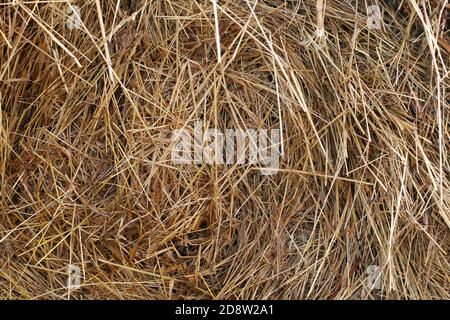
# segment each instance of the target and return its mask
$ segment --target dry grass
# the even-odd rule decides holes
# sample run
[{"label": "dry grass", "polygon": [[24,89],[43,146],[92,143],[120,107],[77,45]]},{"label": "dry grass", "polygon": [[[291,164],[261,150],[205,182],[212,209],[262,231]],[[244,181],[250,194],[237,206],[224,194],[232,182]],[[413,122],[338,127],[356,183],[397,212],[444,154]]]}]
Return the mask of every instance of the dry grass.
[{"label": "dry grass", "polygon": [[[450,299],[450,177],[448,47],[445,1],[403,0],[378,1],[384,16],[383,30],[368,30],[365,1],[218,0],[216,14],[211,0],[111,0],[71,1],[81,8],[83,24],[80,30],[66,28],[68,1],[1,1],[0,8],[0,297],[7,299],[143,299],[213,299],[405,299]],[[263,176],[256,165],[174,165],[171,161],[171,131],[190,126],[199,119],[207,128],[282,128],[284,154],[277,175]],[[68,265],[80,266],[83,276],[82,288],[69,292],[66,283]],[[379,265],[382,271],[381,290],[366,287],[368,266]],[[323,17],[324,34],[318,32]],[[323,14],[316,12],[323,1]]]}]

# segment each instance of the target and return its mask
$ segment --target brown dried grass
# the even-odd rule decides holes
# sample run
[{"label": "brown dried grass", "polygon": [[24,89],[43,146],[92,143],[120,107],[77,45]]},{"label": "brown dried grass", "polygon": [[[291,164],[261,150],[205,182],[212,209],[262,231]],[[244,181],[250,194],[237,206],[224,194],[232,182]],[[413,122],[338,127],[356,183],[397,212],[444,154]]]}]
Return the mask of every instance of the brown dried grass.
[{"label": "brown dried grass", "polygon": [[[80,6],[84,25],[80,31],[65,28],[67,1],[7,1],[0,2],[0,297],[7,299],[214,299],[446,299],[450,298],[449,249],[450,197],[448,57],[445,1],[379,1],[385,21],[382,31],[366,29],[365,1],[324,1],[323,21],[327,39],[317,38],[305,45],[316,29],[318,3],[314,0],[220,0],[217,10],[218,37],[211,0],[147,0],[71,1]],[[255,166],[172,165],[170,132],[201,119],[208,128],[283,128],[284,152],[277,175],[263,176]],[[66,283],[68,265],[80,266],[83,276],[82,288],[69,292]],[[368,290],[366,268],[378,264],[382,270],[382,290]],[[218,63],[217,44],[221,47],[222,63]]]}]

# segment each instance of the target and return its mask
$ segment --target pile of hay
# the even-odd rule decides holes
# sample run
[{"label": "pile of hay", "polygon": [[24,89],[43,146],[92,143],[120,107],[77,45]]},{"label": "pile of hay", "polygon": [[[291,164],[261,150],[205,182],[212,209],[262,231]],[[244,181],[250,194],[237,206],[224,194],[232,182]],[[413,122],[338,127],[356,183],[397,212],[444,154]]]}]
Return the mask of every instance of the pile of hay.
[{"label": "pile of hay", "polygon": [[[0,6],[0,297],[6,299],[396,299],[450,299],[450,158],[449,58],[448,8],[444,0],[325,1],[315,0],[219,0],[215,11],[211,0],[108,0],[70,1],[5,1]],[[191,129],[197,120],[206,128],[282,130],[279,171],[264,176],[258,164],[173,164],[173,132],[180,128]],[[383,19],[381,29],[368,28],[368,6],[378,4]],[[71,268],[80,269],[80,286],[68,286],[68,272]]]}]

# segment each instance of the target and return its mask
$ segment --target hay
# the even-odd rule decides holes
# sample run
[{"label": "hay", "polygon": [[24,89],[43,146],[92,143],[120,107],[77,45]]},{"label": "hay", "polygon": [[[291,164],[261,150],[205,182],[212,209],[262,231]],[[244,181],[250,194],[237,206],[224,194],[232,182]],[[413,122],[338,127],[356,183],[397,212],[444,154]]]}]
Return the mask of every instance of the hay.
[{"label": "hay", "polygon": [[[394,1],[170,0],[71,1],[80,8],[81,23],[67,1],[3,1],[0,5],[0,297],[7,299],[327,299],[450,299],[449,249],[450,205],[448,38],[446,1]],[[277,174],[262,175],[260,166],[253,164],[216,165],[200,164],[173,165],[171,133],[180,128],[191,128],[195,121],[202,121],[204,128],[281,129],[282,155]],[[367,28],[367,6],[378,3],[384,20],[381,30]],[[67,288],[67,270],[79,267],[81,287]]]}]

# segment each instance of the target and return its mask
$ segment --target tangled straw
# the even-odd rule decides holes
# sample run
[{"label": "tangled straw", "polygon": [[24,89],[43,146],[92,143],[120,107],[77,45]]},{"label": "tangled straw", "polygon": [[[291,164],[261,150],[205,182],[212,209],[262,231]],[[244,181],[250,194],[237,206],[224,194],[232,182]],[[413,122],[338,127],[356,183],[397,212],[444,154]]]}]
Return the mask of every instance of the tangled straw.
[{"label": "tangled straw", "polygon": [[[3,2],[0,9],[0,299],[449,299],[450,275],[450,146],[449,67],[447,5],[446,1],[376,1],[382,14],[381,29],[369,29],[366,1],[266,0],[207,1],[203,0],[134,0],[69,2],[79,6],[81,23],[68,29],[67,2],[65,1]],[[262,166],[252,162],[223,164],[198,162],[178,165],[172,160],[173,134],[178,128],[194,135],[195,122],[204,130],[259,132],[280,129],[282,155],[273,175],[261,175]],[[312,33],[315,45],[300,45]],[[247,155],[251,146],[248,142],[241,154]]]}]

